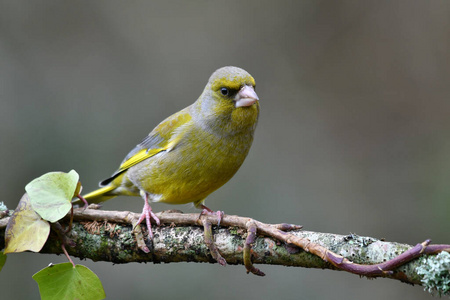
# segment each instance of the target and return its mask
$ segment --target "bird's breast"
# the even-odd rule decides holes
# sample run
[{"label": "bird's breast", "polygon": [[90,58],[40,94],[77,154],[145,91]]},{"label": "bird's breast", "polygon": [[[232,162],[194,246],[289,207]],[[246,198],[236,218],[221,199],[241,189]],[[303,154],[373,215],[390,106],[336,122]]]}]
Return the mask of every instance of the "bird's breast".
[{"label": "bird's breast", "polygon": [[130,168],[128,172],[128,177],[134,184],[148,193],[162,195],[159,201],[176,204],[187,203],[201,200],[227,182],[237,171],[242,164],[249,151],[253,138],[253,131],[232,135],[220,135],[202,130],[193,130],[186,134],[180,142],[169,151],[162,152]]}]

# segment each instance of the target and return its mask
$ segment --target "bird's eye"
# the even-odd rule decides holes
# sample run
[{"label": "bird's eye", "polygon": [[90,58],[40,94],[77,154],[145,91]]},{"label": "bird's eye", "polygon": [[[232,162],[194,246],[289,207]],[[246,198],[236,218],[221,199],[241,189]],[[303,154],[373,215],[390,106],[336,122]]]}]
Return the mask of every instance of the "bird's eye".
[{"label": "bird's eye", "polygon": [[220,90],[222,94],[222,95],[227,96],[229,95],[229,90],[227,88],[223,87],[220,89]]}]

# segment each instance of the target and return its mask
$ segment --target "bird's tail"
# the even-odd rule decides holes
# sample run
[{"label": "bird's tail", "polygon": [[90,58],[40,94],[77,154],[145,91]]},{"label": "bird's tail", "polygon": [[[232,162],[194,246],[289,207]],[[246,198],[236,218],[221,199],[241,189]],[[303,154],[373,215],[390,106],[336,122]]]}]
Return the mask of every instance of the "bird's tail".
[{"label": "bird's tail", "polygon": [[[89,204],[94,203],[100,203],[108,200],[117,196],[116,194],[112,194],[111,192],[117,187],[110,185],[98,189],[85,195],[83,195],[83,197]],[[83,202],[79,199],[72,201],[73,204],[83,204]]]}]

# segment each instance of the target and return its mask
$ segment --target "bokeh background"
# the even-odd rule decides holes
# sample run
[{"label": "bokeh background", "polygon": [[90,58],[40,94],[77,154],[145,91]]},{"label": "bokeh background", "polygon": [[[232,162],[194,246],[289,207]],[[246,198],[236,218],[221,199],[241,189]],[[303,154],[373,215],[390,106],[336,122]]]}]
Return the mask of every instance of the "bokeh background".
[{"label": "bokeh background", "polygon": [[[2,2],[0,12],[0,143],[2,200],[11,208],[15,207],[29,181],[49,171],[79,171],[85,192],[96,188],[98,182],[112,173],[130,149],[164,118],[190,104],[199,96],[211,73],[220,66],[233,65],[244,68],[255,77],[261,106],[260,120],[252,149],[242,168],[230,182],[209,197],[208,206],[265,222],[302,224],[308,230],[345,234],[352,233],[412,244],[431,238],[435,243],[449,243],[450,187],[450,1],[188,1],[146,2],[86,1]],[[188,263],[160,265],[144,264],[114,265],[84,261],[102,279],[108,299],[152,298],[169,299],[368,299],[433,299],[421,289],[387,279],[368,280],[340,272],[271,266],[260,266],[268,275],[263,278],[245,274],[244,267]],[[50,263],[65,262],[64,256],[29,254],[10,255],[0,277],[2,299],[39,299],[38,287],[30,276]],[[106,203],[104,209],[142,211],[142,199],[121,197]],[[178,207],[155,204],[156,211],[172,208],[196,212],[190,205]]]}]

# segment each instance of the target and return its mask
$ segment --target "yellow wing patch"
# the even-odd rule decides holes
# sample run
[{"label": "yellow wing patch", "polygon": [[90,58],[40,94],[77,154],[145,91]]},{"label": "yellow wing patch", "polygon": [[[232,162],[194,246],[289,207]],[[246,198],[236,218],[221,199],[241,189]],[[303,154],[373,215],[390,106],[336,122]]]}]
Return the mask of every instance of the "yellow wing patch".
[{"label": "yellow wing patch", "polygon": [[123,183],[119,179],[118,181],[120,175],[127,171],[131,167],[163,151],[171,151],[181,139],[186,127],[185,125],[192,119],[189,113],[189,107],[169,117],[162,122],[139,144],[128,154],[118,169],[111,177],[100,182],[100,186],[106,186],[113,182],[116,183],[112,185],[118,186]]},{"label": "yellow wing patch", "polygon": [[180,141],[185,124],[192,119],[188,112],[189,110],[185,109],[169,117],[158,125],[149,135],[150,139],[144,139],[144,142],[137,146],[143,148],[135,153],[131,152],[131,156],[123,162],[116,173],[120,173],[142,161],[151,157],[162,151],[169,151]]},{"label": "yellow wing patch", "polygon": [[[114,190],[116,186],[107,186],[102,188],[101,188],[87,194],[83,196],[89,203],[99,203],[107,200],[111,198],[115,197],[115,195],[111,195],[107,196],[105,194]],[[79,199],[76,203],[80,203]]]},{"label": "yellow wing patch", "polygon": [[119,173],[129,168],[146,159],[151,157],[160,152],[166,150],[165,148],[160,148],[158,149],[154,149],[146,150],[148,149],[143,149],[136,153],[131,157],[127,160],[121,164],[117,173]]}]

